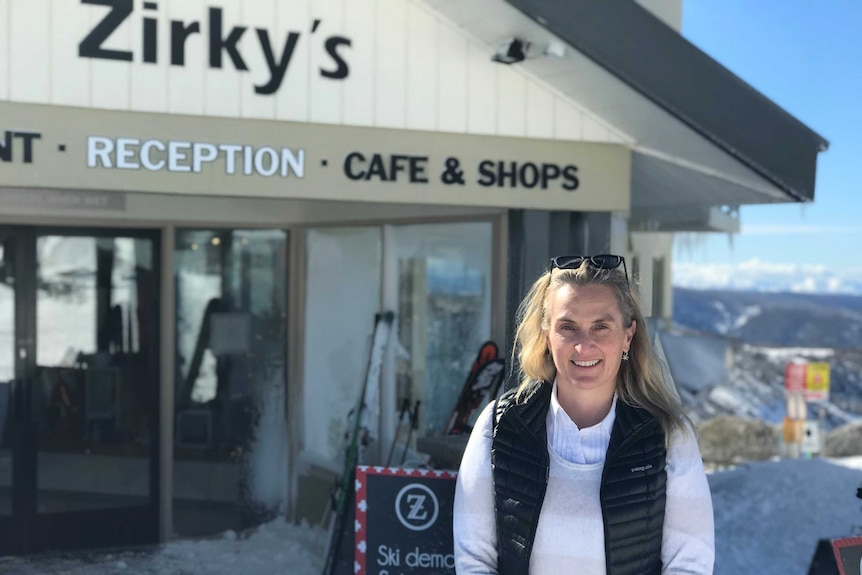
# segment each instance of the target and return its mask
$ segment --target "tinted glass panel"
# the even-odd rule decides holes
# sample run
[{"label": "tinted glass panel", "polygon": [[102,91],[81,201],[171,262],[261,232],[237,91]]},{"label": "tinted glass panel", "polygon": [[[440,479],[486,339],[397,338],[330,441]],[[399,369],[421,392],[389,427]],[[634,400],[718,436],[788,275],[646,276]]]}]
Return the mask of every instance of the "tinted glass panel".
[{"label": "tinted glass panel", "polygon": [[283,510],[287,499],[287,434],[285,417],[287,233],[279,230],[188,230],[178,232],[175,256],[175,275],[177,299],[176,334],[176,377],[174,455],[174,530],[184,537],[244,528],[270,519]]},{"label": "tinted glass panel", "polygon": [[35,376],[32,385],[32,417],[37,438],[37,511],[43,513],[149,505],[151,488],[150,455],[157,421],[153,413],[158,386],[156,333],[158,277],[154,262],[154,246],[151,240],[119,237],[75,237],[52,235],[37,238],[36,340],[37,344]]}]

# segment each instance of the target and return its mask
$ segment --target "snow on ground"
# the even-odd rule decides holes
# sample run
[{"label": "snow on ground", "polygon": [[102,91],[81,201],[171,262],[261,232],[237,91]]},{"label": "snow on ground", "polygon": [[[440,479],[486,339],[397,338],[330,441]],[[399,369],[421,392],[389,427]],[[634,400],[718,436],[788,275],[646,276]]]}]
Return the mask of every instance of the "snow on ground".
[{"label": "snow on ground", "polygon": [[[862,533],[862,501],[854,496],[862,483],[862,457],[833,460],[817,458],[746,463],[733,469],[714,473],[709,476],[716,519],[716,575],[760,574],[805,575],[819,539],[844,537]],[[248,537],[240,539],[231,531],[220,539],[197,541],[176,541],[151,550],[88,554],[83,556],[19,559],[0,559],[0,573],[26,575],[62,573],[72,575],[161,574],[170,575],[283,573],[293,575],[320,575],[328,537],[323,530],[276,521],[264,526]]]}]

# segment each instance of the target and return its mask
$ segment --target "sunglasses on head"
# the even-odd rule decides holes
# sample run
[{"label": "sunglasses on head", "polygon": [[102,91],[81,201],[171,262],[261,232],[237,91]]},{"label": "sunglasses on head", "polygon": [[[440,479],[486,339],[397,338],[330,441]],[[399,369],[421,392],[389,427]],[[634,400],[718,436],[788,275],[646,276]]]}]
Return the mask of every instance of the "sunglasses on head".
[{"label": "sunglasses on head", "polygon": [[624,257],[618,255],[604,254],[589,256],[572,255],[564,256],[559,256],[552,258],[550,263],[549,272],[555,269],[578,269],[584,261],[588,261],[593,267],[600,269],[611,270],[616,269],[622,265],[624,269],[625,276],[628,284],[629,281]]}]

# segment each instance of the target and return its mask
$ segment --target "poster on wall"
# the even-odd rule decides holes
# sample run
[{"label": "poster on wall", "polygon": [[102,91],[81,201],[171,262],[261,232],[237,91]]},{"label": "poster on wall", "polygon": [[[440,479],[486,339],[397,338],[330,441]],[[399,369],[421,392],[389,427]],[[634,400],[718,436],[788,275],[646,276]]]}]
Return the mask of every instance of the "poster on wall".
[{"label": "poster on wall", "polygon": [[450,471],[372,467],[360,466],[356,473],[356,500],[355,573],[359,575],[455,575],[452,524],[456,472]]}]

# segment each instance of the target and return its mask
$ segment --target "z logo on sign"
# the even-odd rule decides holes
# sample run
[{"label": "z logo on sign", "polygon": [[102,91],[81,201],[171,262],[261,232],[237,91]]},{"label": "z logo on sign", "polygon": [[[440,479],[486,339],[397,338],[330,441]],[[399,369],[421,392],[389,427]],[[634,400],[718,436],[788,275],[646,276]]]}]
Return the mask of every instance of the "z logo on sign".
[{"label": "z logo on sign", "polygon": [[434,524],[439,514],[439,503],[433,491],[424,485],[417,483],[413,483],[401,488],[395,500],[395,511],[400,522],[407,528],[414,531],[426,530]]}]

